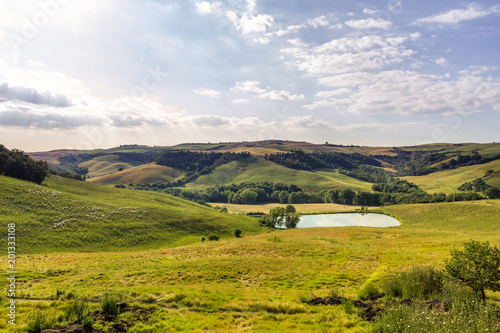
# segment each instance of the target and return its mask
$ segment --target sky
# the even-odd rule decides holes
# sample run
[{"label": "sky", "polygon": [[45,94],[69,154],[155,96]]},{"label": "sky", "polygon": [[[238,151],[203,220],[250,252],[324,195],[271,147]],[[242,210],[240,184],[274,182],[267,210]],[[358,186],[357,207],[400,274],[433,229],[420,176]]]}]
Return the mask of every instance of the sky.
[{"label": "sky", "polygon": [[346,1],[320,0],[162,0],[39,0],[0,0],[0,144],[29,152],[57,149],[87,149],[106,148],[125,144],[172,145],[179,143],[253,141],[273,139],[369,146],[400,146],[439,142],[500,142],[500,6],[497,1],[472,2],[423,0]]}]

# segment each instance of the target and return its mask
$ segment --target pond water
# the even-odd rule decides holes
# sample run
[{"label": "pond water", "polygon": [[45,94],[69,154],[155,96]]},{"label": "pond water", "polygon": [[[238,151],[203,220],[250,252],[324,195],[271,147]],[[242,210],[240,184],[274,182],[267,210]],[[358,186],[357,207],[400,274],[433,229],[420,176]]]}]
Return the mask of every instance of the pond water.
[{"label": "pond water", "polygon": [[308,215],[302,216],[296,228],[328,227],[355,226],[378,227],[386,227],[399,226],[400,222],[389,216],[380,214],[368,213],[344,213],[340,214],[330,214]]}]

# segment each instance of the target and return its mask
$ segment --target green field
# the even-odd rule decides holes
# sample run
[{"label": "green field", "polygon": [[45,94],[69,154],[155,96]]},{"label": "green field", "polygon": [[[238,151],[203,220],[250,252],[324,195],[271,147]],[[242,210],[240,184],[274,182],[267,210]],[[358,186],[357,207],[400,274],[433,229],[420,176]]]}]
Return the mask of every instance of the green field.
[{"label": "green field", "polygon": [[[1,189],[1,225],[5,231],[7,223],[16,223],[18,248],[17,326],[8,330],[6,320],[0,321],[1,332],[26,332],[27,319],[33,317],[35,308],[48,315],[55,322],[66,323],[65,312],[73,298],[86,299],[92,309],[98,309],[100,296],[111,293],[145,315],[138,319],[134,312],[125,312],[118,317],[134,332],[370,332],[372,324],[362,320],[358,312],[346,306],[313,306],[303,302],[313,296],[343,295],[353,300],[366,280],[379,285],[387,277],[416,265],[431,265],[441,268],[450,250],[471,238],[500,245],[500,199],[470,202],[391,206],[383,209],[403,222],[401,227],[385,228],[346,227],[342,228],[316,228],[262,232],[253,219],[235,215],[219,214],[215,210],[161,194],[116,189],[53,177],[39,186],[1,176],[0,181]],[[217,242],[200,242],[201,235],[218,232],[224,238]],[[60,229],[51,229],[55,222],[64,218],[73,220]],[[243,229],[243,238],[236,239],[230,236],[235,226]],[[5,318],[8,298],[1,298],[0,315]],[[492,301],[500,301],[500,292],[487,294]],[[100,321],[93,327],[103,329],[110,326]]]},{"label": "green field", "polygon": [[414,183],[420,187],[425,191],[431,193],[442,193],[449,194],[456,190],[465,182],[473,181],[474,179],[483,177],[487,170],[492,170],[496,171],[500,169],[500,160],[496,160],[488,163],[468,166],[467,166],[445,171],[441,171],[422,176],[414,176],[400,177]]},{"label": "green field", "polygon": [[148,184],[160,182],[170,182],[183,176],[184,172],[178,169],[163,166],[152,163],[148,163],[127,169],[123,171],[99,177],[90,178],[89,181],[97,184],[106,185],[127,185],[131,183],[148,183]]},{"label": "green field", "polygon": [[[216,233],[223,237],[231,236],[235,227],[250,233],[260,232],[259,224],[252,218],[219,213],[208,207],[159,193],[111,188],[84,182],[53,176],[47,180],[40,186],[6,177],[0,175],[0,221],[3,228],[9,223],[16,223],[20,232],[19,236],[21,240],[18,252],[25,253],[52,251],[87,251],[133,249],[171,246],[196,242],[203,236]],[[1,239],[3,246],[6,239]]]},{"label": "green field", "polygon": [[319,191],[324,189],[349,188],[358,191],[371,191],[372,184],[349,177],[342,174],[335,170],[320,170],[310,171],[290,169],[272,162],[268,161],[261,157],[252,156],[242,161],[235,161],[216,168],[214,171],[207,175],[200,176],[196,181],[187,185],[188,188],[197,187],[204,187],[236,183],[253,183],[268,182],[290,184],[296,184],[305,191]]}]

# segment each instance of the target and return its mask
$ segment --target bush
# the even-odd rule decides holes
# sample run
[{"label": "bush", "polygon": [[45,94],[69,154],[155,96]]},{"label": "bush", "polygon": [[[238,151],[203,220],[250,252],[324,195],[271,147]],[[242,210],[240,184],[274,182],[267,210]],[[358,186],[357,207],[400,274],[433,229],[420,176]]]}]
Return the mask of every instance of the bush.
[{"label": "bush", "polygon": [[217,241],[219,240],[219,236],[212,234],[213,235],[209,235],[208,238],[209,241]]},{"label": "bush", "polygon": [[106,314],[115,316],[119,314],[119,309],[116,304],[118,300],[117,299],[116,295],[113,294],[108,292],[103,295],[100,301],[101,308],[104,313]]},{"label": "bush", "polygon": [[70,320],[75,317],[79,322],[83,322],[84,318],[85,318],[90,314],[90,310],[89,306],[85,300],[80,300],[76,299],[69,303],[65,310],[65,316],[66,320]]},{"label": "bush", "polygon": [[236,238],[240,238],[242,233],[243,232],[239,229],[235,229],[234,231],[234,235]]},{"label": "bush", "polygon": [[53,322],[49,318],[47,314],[38,310],[34,311],[29,317],[27,324],[27,332],[30,333],[39,333],[44,330],[47,329],[51,328],[53,326]]},{"label": "bush", "polygon": [[391,297],[416,298],[421,298],[426,299],[433,295],[439,294],[443,291],[444,281],[444,273],[430,266],[419,266],[417,267],[413,267],[410,271],[404,272],[397,276],[387,281],[386,282],[383,288],[386,294]]}]

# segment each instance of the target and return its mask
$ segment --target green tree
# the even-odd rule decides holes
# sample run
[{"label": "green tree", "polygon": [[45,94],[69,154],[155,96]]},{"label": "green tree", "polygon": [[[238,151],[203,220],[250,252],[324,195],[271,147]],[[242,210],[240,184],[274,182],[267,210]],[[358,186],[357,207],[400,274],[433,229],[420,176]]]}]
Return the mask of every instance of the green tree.
[{"label": "green tree", "polygon": [[464,283],[471,288],[476,294],[480,294],[482,300],[485,301],[485,289],[489,289],[495,291],[500,291],[500,250],[497,246],[491,247],[488,242],[481,243],[473,240],[464,243],[464,250],[458,250],[456,249],[451,251],[451,258],[446,263],[446,270],[451,277]]},{"label": "green tree", "polygon": [[485,192],[486,196],[491,199],[500,198],[500,190],[498,188],[494,187],[489,187]]},{"label": "green tree", "polygon": [[244,204],[255,204],[258,196],[258,193],[252,189],[243,189],[239,195],[239,196]]}]

